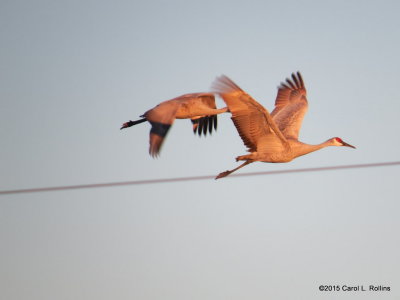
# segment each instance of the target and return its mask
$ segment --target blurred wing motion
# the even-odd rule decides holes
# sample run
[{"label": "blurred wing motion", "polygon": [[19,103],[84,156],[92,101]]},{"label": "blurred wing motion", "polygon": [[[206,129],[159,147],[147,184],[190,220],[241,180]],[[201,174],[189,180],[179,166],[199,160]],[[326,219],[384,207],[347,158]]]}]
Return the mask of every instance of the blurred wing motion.
[{"label": "blurred wing motion", "polygon": [[210,133],[217,128],[217,114],[223,113],[227,111],[227,108],[217,109],[215,103],[215,98],[213,93],[194,93],[192,94],[186,94],[170,100],[165,101],[153,108],[149,110],[141,116],[143,119],[127,122],[122,125],[121,129],[125,128],[147,121],[151,123],[150,138],[150,147],[149,152],[151,156],[155,157],[159,155],[163,142],[167,134],[175,119],[191,119],[194,133],[200,135]]},{"label": "blurred wing motion", "polygon": [[244,91],[230,79],[226,76],[223,75],[214,82],[213,88],[222,98],[227,105],[228,109],[232,114],[231,118],[240,136],[247,147],[249,152],[256,152],[264,149],[267,147],[285,147],[287,144],[286,139],[279,130],[268,111],[260,104]]}]

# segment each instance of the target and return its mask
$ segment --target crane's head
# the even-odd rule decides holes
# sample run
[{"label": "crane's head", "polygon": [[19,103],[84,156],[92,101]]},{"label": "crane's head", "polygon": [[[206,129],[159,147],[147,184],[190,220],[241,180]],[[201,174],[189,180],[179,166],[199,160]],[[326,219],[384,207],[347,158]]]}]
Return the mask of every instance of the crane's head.
[{"label": "crane's head", "polygon": [[335,137],[331,139],[332,144],[335,146],[343,146],[350,147],[355,149],[357,148],[345,142],[340,138],[339,137]]}]

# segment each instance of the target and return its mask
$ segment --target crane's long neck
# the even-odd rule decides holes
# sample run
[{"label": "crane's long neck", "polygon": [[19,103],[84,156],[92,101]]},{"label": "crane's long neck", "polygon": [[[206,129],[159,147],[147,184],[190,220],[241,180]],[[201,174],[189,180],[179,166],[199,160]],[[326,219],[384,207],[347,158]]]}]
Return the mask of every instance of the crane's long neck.
[{"label": "crane's long neck", "polygon": [[307,154],[321,149],[330,146],[332,146],[332,144],[330,140],[328,140],[324,142],[323,143],[314,145],[306,144],[299,142],[300,143],[292,148],[295,154],[295,157],[301,156]]}]

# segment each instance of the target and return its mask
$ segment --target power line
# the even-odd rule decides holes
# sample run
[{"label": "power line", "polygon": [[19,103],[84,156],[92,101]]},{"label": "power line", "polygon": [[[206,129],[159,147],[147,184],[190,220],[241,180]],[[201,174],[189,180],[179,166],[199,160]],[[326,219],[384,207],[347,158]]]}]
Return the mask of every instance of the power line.
[{"label": "power line", "polygon": [[[193,181],[212,179],[216,177],[209,174],[209,176],[199,176],[185,177],[167,178],[153,179],[130,181],[114,182],[91,184],[60,186],[35,188],[8,190],[0,191],[0,195],[12,194],[31,193],[55,191],[61,191],[83,189],[98,188],[118,186],[151,184],[176,182]],[[257,172],[233,174],[228,177],[244,177],[249,176],[274,175],[292,173],[313,172],[346,169],[380,167],[400,165],[400,161],[396,161],[394,162],[375,163],[332,166],[322,167],[306,168],[286,170],[281,170]]]}]

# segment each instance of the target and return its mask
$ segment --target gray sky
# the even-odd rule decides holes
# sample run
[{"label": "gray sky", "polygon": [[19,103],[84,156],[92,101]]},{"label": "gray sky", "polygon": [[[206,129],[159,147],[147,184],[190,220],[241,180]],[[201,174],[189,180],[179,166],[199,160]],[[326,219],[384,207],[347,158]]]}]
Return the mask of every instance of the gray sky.
[{"label": "gray sky", "polygon": [[[207,138],[193,137],[189,120],[179,120],[173,125],[158,160],[148,156],[148,123],[123,131],[118,130],[121,124],[140,115],[160,102],[185,93],[207,91],[217,75],[226,74],[268,109],[272,110],[278,84],[294,71],[301,70],[308,90],[309,111],[305,118],[300,136],[303,142],[315,144],[337,135],[355,146],[357,150],[332,147],[300,158],[288,164],[253,163],[239,173],[392,161],[399,161],[398,115],[400,108],[398,86],[400,63],[400,2],[393,1],[27,1],[0,1],[0,137],[0,190],[190,176],[213,175],[236,166],[235,157],[247,153],[228,115],[220,116],[218,132]],[[234,178],[148,185],[0,196],[0,299],[21,299],[303,299],[398,299],[400,295],[400,229],[398,184],[399,167],[391,167]],[[379,285],[391,287],[391,292],[319,292],[321,285],[359,286]]]}]

